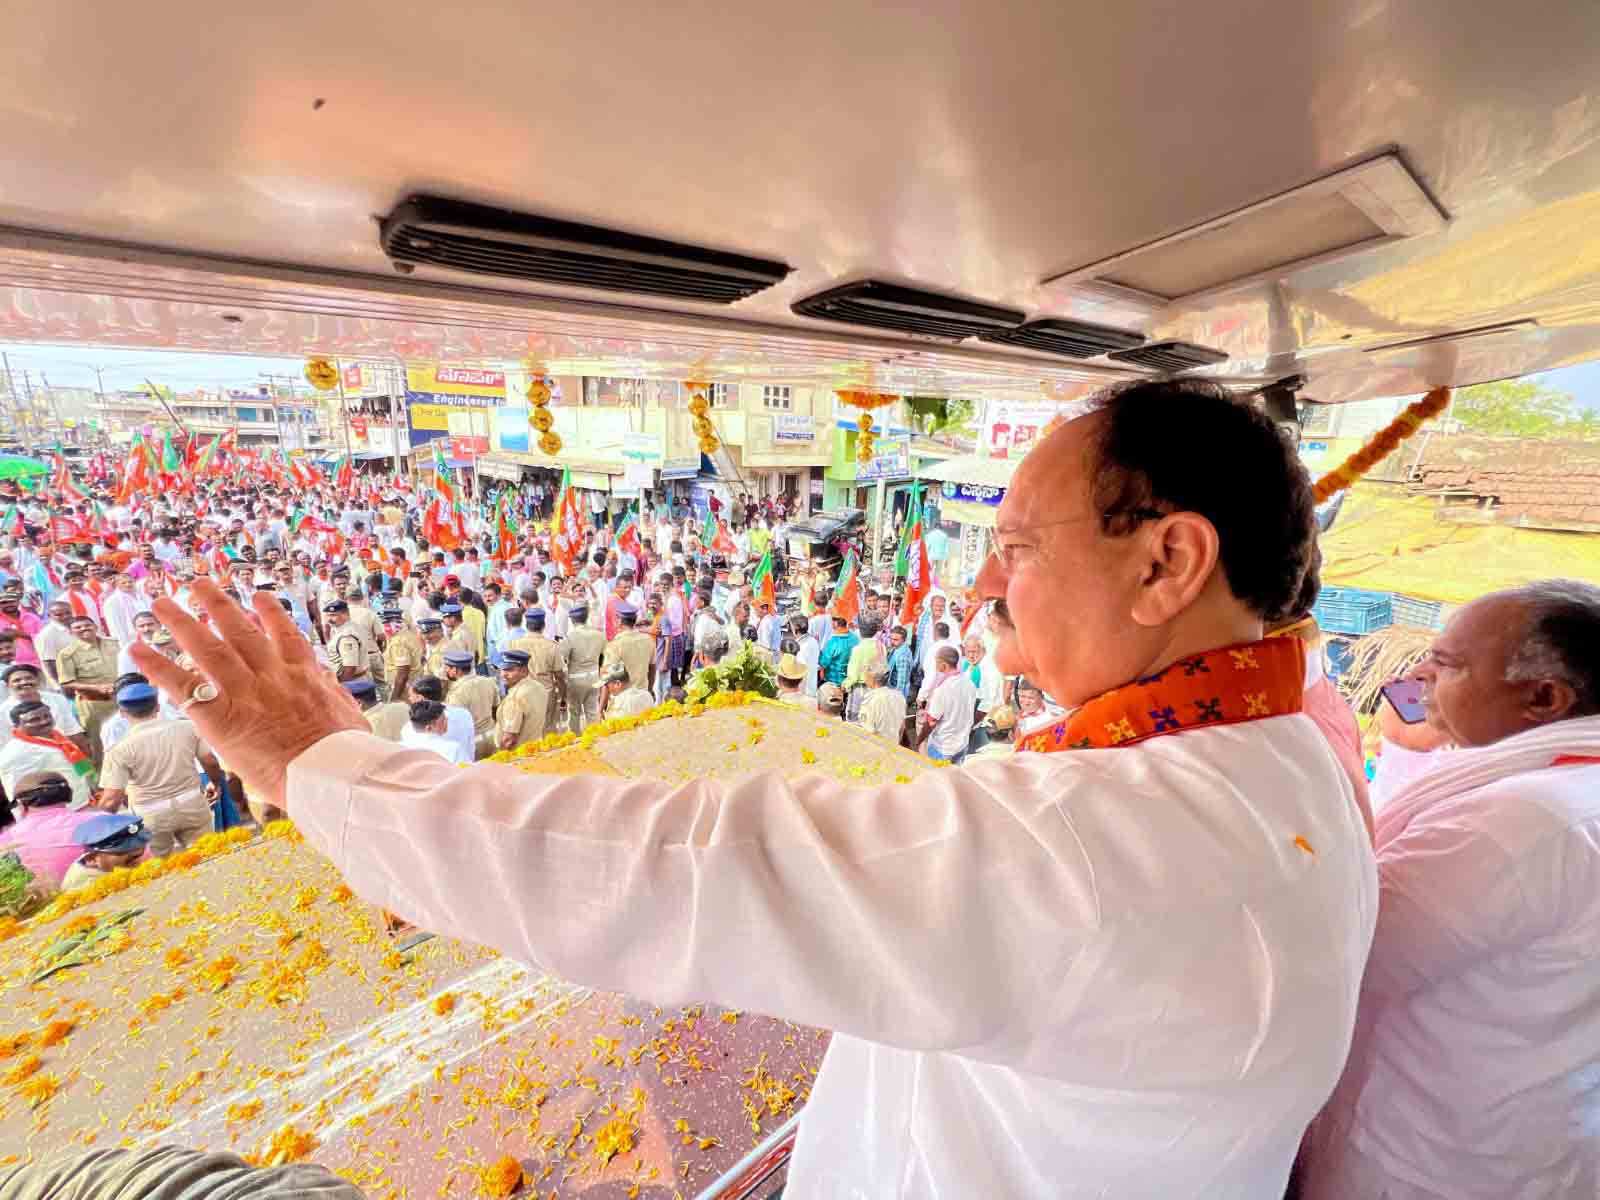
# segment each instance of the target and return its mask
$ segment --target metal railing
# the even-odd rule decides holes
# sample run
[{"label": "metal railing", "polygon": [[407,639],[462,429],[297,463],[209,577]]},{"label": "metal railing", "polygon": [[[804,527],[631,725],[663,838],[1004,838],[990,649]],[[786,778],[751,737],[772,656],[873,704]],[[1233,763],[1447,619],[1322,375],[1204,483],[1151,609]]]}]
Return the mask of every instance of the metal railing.
[{"label": "metal railing", "polygon": [[696,1200],[762,1200],[771,1194],[770,1186],[779,1172],[785,1171],[792,1156],[801,1114],[796,1113],[725,1173],[698,1194]]}]

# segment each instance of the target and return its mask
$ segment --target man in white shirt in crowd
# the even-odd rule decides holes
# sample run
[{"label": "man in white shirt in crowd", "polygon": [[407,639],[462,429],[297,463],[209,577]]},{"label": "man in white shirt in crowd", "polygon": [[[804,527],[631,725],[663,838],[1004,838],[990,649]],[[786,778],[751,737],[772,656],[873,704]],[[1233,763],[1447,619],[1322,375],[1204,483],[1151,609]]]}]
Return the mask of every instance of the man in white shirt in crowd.
[{"label": "man in white shirt in crowd", "polygon": [[869,731],[896,744],[902,742],[907,706],[906,698],[896,689],[888,686],[888,664],[880,659],[867,667],[865,673],[868,690],[859,708],[859,723]]},{"label": "man in white shirt in crowd", "polygon": [[1429,721],[1462,749],[1447,752],[1388,802],[1375,823],[1381,910],[1362,989],[1352,1053],[1338,1088],[1309,1138],[1303,1191],[1308,1200],[1553,1200],[1600,1195],[1600,1087],[1600,962],[1594,936],[1600,925],[1600,586],[1556,579],[1482,597],[1457,612],[1418,671]]},{"label": "man in white shirt in crowd", "polygon": [[55,661],[60,652],[75,642],[76,638],[69,627],[73,612],[70,602],[60,598],[50,602],[47,608],[48,623],[32,636],[35,649],[49,679],[53,684],[55,680]]},{"label": "man in white shirt in crowd", "polygon": [[425,750],[437,755],[453,765],[465,765],[474,761],[471,750],[464,748],[458,738],[449,736],[445,705],[435,701],[422,699],[413,702],[410,707],[408,723],[400,734],[400,744],[411,749]]},{"label": "man in white shirt in crowd", "polygon": [[[204,595],[223,641],[163,603],[158,612],[220,693],[190,710],[253,790],[289,806],[297,826],[364,899],[596,988],[759,1011],[834,1032],[801,1124],[787,1188],[798,1198],[914,1196],[1260,1198],[1281,1196],[1303,1130],[1334,1087],[1345,1058],[1376,907],[1376,871],[1350,780],[1303,706],[1305,654],[1263,636],[1306,586],[1317,533],[1309,477],[1266,413],[1211,383],[1186,379],[1132,384],[1040,441],[1020,464],[997,514],[994,552],[978,573],[1003,671],[1035,677],[1074,713],[1006,759],[926,773],[909,785],[758,772],[727,780],[533,776],[496,763],[460,770],[377,739],[276,606],[257,599],[258,630],[214,591]],[[151,659],[175,694],[190,694],[203,677]]]},{"label": "man in white shirt in crowd", "polygon": [[55,730],[73,740],[86,754],[91,749],[79,718],[74,702],[58,691],[44,690],[40,669],[30,664],[13,664],[5,669],[0,679],[4,684],[4,697],[0,701],[0,732],[8,732],[11,727],[10,715],[13,709],[22,703],[43,702],[51,712]]},{"label": "man in white shirt in crowd", "polygon": [[[432,700],[440,705],[445,722],[442,732],[456,748],[449,760],[469,763],[474,760],[476,743],[476,727],[472,714],[463,706],[446,703],[446,688],[443,680],[437,676],[423,675],[412,681],[409,690],[409,700],[413,705],[419,700]],[[408,740],[412,735],[412,724],[401,731],[401,745],[411,744]],[[432,718],[426,723],[429,732],[441,732],[432,729]]]},{"label": "man in white shirt in crowd", "polygon": [[940,647],[935,656],[935,670],[919,723],[919,741],[925,740],[925,752],[929,758],[958,764],[965,758],[971,738],[977,693],[975,687],[966,673],[959,670],[959,654],[953,646]]},{"label": "man in white shirt in crowd", "polygon": [[149,610],[150,602],[138,590],[133,579],[125,573],[120,573],[115,576],[114,589],[103,601],[103,610],[106,632],[124,648],[137,640],[134,621],[139,613]]},{"label": "man in white shirt in crowd", "polygon": [[981,637],[974,634],[963,640],[960,668],[974,684],[976,696],[976,712],[973,731],[973,748],[977,748],[984,741],[983,727],[987,717],[1004,703],[1005,677],[995,663],[992,653],[987,650]]},{"label": "man in white shirt in crowd", "polygon": [[119,650],[116,670],[119,675],[138,672],[134,664],[131,655],[132,646],[138,644],[151,644],[160,627],[159,623],[152,612],[143,612],[136,615],[133,621],[135,640]]}]

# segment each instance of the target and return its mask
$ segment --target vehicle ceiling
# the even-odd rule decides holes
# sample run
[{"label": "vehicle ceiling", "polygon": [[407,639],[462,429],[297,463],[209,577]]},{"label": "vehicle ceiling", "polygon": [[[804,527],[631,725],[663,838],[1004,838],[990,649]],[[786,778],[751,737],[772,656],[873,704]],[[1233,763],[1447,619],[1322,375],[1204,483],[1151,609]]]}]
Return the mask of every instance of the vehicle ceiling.
[{"label": "vehicle ceiling", "polygon": [[[521,359],[557,371],[667,378],[744,378],[974,396],[1073,395],[1136,370],[972,342],[951,346],[825,324],[789,312],[795,299],[849,280],[878,277],[1048,315],[1072,315],[1220,348],[1231,358],[1207,373],[1244,382],[1304,374],[1309,396],[1335,402],[1543,370],[1600,356],[1600,16],[1591,0],[1513,6],[1444,0],[1226,0],[1214,4],[969,2],[609,5],[456,4],[110,5],[77,0],[12,0],[0,18],[13,61],[0,79],[0,340],[462,361]],[[402,278],[379,249],[374,219],[414,192],[433,192],[784,261],[795,269],[784,282],[727,308],[589,294],[424,270]],[[1043,282],[1393,149],[1448,218],[1442,230],[1149,312]],[[1373,355],[1385,344],[1527,318],[1538,323],[1508,333]]]}]

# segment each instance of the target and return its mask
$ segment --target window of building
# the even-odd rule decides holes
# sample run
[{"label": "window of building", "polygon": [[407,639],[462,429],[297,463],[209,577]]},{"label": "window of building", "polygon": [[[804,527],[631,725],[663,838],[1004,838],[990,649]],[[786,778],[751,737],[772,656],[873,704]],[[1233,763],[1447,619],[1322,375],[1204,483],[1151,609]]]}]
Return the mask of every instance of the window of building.
[{"label": "window of building", "polygon": [[738,396],[736,386],[719,383],[710,385],[708,399],[713,409],[736,409],[738,402]]},{"label": "window of building", "polygon": [[769,410],[790,411],[792,407],[792,390],[790,386],[768,385],[763,385],[762,394],[763,407]]}]

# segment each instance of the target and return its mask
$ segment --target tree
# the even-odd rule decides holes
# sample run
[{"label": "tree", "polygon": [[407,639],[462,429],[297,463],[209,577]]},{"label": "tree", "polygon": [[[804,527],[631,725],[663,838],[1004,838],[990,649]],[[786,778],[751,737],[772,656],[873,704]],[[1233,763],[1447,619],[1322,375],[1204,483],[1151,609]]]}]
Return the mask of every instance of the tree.
[{"label": "tree", "polygon": [[1495,436],[1546,437],[1563,431],[1563,426],[1580,424],[1574,400],[1570,394],[1552,389],[1529,379],[1511,379],[1465,387],[1456,392],[1450,413],[1470,432]]}]

